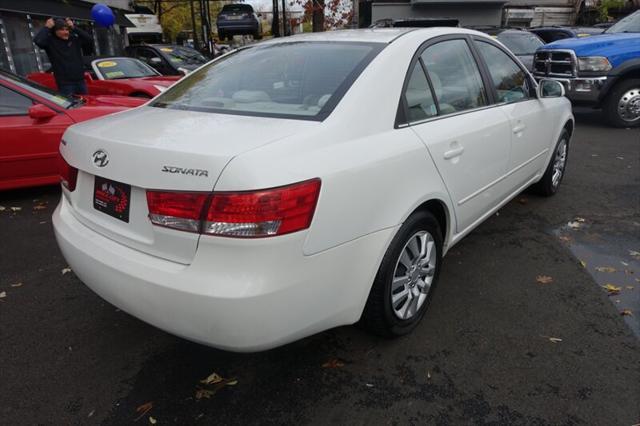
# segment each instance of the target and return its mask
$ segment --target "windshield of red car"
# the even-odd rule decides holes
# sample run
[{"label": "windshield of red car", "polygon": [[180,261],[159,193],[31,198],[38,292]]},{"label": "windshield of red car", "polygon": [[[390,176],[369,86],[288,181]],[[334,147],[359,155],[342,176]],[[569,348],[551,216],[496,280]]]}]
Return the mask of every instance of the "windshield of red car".
[{"label": "windshield of red car", "polygon": [[322,120],[330,113],[361,72],[385,45],[374,43],[335,42],[289,42],[250,47],[239,50],[206,65],[186,77],[158,97],[152,106],[164,108],[243,115]]},{"label": "windshield of red car", "polygon": [[73,105],[74,101],[60,94],[53,90],[36,83],[13,74],[2,72],[0,74],[0,78],[4,78],[13,84],[34,95],[45,99],[65,109]]},{"label": "windshield of red car", "polygon": [[190,64],[195,64],[199,65],[207,62],[206,58],[198,52],[196,50],[185,47],[175,46],[168,46],[166,47],[161,47],[160,50],[167,58],[170,61],[175,64],[179,64],[183,63]]},{"label": "windshield of red car", "polygon": [[105,80],[110,80],[130,78],[139,78],[144,77],[157,76],[158,73],[142,62],[136,59],[130,58],[108,58],[93,62],[100,76],[101,75]]}]

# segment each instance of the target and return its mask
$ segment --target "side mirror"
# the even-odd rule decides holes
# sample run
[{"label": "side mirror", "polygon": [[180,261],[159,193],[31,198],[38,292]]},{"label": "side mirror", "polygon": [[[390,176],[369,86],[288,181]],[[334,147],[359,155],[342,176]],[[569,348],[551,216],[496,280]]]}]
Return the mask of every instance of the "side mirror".
[{"label": "side mirror", "polygon": [[162,62],[161,58],[157,57],[153,57],[149,59],[149,63],[152,65],[158,65],[162,63]]},{"label": "side mirror", "polygon": [[45,105],[41,104],[37,104],[29,107],[28,113],[29,117],[35,120],[47,120],[57,115],[57,113]]},{"label": "side mirror", "polygon": [[565,90],[563,85],[557,81],[550,79],[543,79],[539,81],[538,92],[538,98],[552,98],[565,96]]}]

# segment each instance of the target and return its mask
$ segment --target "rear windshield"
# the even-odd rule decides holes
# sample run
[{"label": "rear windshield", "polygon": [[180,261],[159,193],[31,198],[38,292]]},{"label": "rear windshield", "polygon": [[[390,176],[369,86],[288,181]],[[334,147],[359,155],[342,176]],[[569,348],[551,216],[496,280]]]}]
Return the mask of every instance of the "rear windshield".
[{"label": "rear windshield", "polygon": [[497,39],[516,55],[533,55],[537,49],[544,44],[539,37],[531,33],[526,32],[514,33],[503,32],[498,34]]},{"label": "rear windshield", "polygon": [[223,7],[221,12],[237,12],[252,13],[253,9],[251,5],[239,4],[234,4],[232,5],[226,5]]},{"label": "rear windshield", "polygon": [[360,73],[384,45],[375,43],[328,42],[291,42],[251,47],[239,50],[207,65],[180,81],[157,98],[151,105],[156,107],[209,112],[274,117],[322,120],[327,117]]}]

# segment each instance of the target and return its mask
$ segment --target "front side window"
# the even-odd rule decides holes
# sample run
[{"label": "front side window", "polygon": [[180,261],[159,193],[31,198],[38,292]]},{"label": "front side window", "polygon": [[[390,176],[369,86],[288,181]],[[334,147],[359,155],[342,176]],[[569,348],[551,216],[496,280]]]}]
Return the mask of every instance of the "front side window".
[{"label": "front side window", "polygon": [[34,104],[30,99],[3,86],[0,86],[0,116],[24,115],[28,113],[28,109]]},{"label": "front side window", "polygon": [[420,62],[418,61],[415,65],[410,77],[404,94],[408,109],[407,118],[409,122],[419,121],[437,115],[437,108],[433,98],[432,93]]},{"label": "front side window", "polygon": [[502,50],[486,42],[478,41],[476,44],[489,70],[490,75],[498,96],[498,103],[510,103],[529,98],[530,90],[525,72]]},{"label": "front side window", "polygon": [[638,12],[633,13],[622,19],[604,32],[608,33],[640,33],[640,11],[636,11]]},{"label": "front side window", "polygon": [[1,72],[1,77],[33,95],[43,98],[65,109],[70,107],[74,104],[73,100],[64,96],[53,90],[39,84],[13,74]]},{"label": "front side window", "polygon": [[251,47],[237,51],[205,66],[174,85],[156,99],[150,106],[196,111],[261,116],[321,120],[325,118],[364,68],[385,45],[372,43],[330,42],[290,42]]},{"label": "front side window", "polygon": [[435,93],[441,114],[455,113],[488,105],[486,93],[479,70],[466,41],[462,40],[447,40],[428,47],[421,56],[424,63]]}]

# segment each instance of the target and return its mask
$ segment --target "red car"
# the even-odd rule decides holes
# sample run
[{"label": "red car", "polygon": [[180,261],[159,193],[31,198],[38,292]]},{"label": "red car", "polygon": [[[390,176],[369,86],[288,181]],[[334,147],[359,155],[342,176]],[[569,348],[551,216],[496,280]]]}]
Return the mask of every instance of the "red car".
[{"label": "red car", "polygon": [[119,96],[87,96],[68,98],[46,88],[7,72],[0,71],[0,190],[59,183],[58,153],[61,137],[68,126],[76,123],[138,106],[146,102],[146,100]]},{"label": "red car", "polygon": [[[181,76],[162,76],[155,70],[138,59],[121,57],[94,59],[88,66],[89,71],[85,72],[85,80],[90,95],[117,95],[150,98],[154,97],[181,78]],[[57,89],[53,73],[30,73],[27,78],[40,84],[53,89]]]}]

